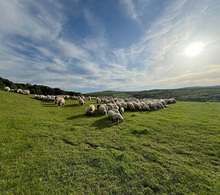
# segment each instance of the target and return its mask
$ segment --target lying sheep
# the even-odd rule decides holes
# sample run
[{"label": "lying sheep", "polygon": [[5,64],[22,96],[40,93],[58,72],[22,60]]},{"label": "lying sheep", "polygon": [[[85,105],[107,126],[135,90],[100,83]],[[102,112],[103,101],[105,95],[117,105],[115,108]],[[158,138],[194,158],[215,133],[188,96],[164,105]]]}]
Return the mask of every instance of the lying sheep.
[{"label": "lying sheep", "polygon": [[93,115],[95,112],[95,106],[94,105],[90,105],[90,106],[86,108],[86,115]]},{"label": "lying sheep", "polygon": [[112,116],[112,122],[120,122],[118,121],[123,122],[124,120],[124,119],[120,113],[114,113]]}]

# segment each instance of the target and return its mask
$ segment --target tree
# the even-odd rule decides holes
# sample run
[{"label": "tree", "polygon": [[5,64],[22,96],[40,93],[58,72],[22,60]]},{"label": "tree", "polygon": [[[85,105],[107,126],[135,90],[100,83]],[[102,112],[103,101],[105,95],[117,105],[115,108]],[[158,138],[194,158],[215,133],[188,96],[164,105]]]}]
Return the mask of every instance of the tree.
[{"label": "tree", "polygon": [[2,81],[1,79],[0,81],[0,89],[4,89],[5,85]]}]

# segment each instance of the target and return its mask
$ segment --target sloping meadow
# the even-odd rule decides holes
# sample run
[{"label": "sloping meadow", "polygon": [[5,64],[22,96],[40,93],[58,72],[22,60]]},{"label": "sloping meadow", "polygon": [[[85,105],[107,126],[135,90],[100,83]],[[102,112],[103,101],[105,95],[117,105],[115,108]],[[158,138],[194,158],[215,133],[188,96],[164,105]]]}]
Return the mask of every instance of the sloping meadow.
[{"label": "sloping meadow", "polygon": [[96,105],[96,101],[86,101],[86,105],[80,106],[77,100],[67,100],[65,106],[58,106],[51,102],[39,101],[32,95],[27,96],[8,92],[0,91],[0,149],[0,194],[132,194],[219,194],[220,188],[220,104],[208,102],[201,103],[189,102],[178,102],[158,111],[150,112],[124,112],[124,123],[112,123],[108,118],[97,113],[92,116],[85,116],[86,107],[90,104]]}]

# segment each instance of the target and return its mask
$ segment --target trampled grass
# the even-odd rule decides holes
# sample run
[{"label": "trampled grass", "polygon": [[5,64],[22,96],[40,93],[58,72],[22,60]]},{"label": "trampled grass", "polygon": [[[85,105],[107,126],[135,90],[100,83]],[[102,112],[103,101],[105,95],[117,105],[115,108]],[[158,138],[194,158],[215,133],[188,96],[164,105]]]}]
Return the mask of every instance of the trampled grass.
[{"label": "trampled grass", "polygon": [[52,103],[35,100],[32,95],[28,96],[0,91],[0,149],[0,194],[127,194],[219,194],[220,188],[220,104],[208,102],[201,103],[191,102],[178,102],[165,109],[152,112],[125,112],[123,123],[115,124],[108,120],[106,115],[101,117],[98,113],[94,116],[85,116],[85,107],[95,101],[88,102],[85,106],[79,106],[76,100],[67,100],[65,106],[59,107]]}]

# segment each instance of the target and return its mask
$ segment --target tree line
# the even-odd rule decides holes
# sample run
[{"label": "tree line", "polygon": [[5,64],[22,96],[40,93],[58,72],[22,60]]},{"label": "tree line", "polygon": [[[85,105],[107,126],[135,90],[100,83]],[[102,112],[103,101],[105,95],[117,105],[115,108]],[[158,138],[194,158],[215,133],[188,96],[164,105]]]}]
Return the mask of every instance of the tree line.
[{"label": "tree line", "polygon": [[47,86],[34,84],[35,85],[33,85],[29,83],[24,84],[22,83],[15,83],[7,79],[0,77],[0,89],[4,89],[6,86],[11,88],[12,89],[18,89],[29,90],[31,94],[46,95],[66,95],[77,96],[82,94],[80,92],[66,91],[59,88],[52,88]]}]

